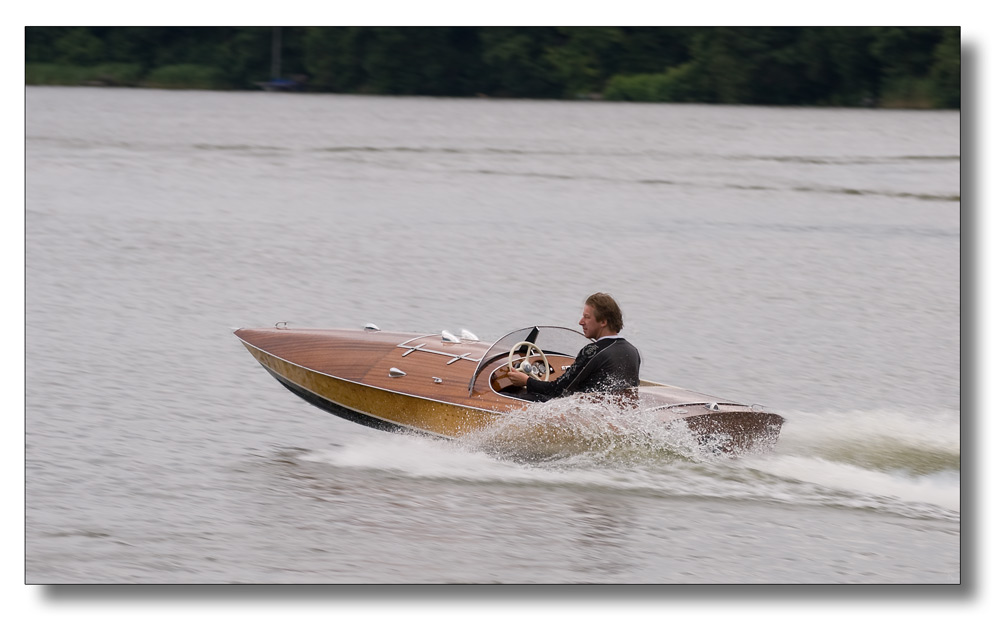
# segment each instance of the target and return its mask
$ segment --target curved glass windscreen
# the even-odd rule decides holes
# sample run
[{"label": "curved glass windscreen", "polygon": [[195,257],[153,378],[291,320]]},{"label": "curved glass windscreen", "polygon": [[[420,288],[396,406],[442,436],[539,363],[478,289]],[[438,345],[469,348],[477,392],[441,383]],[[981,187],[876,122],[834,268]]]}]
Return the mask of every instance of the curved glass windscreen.
[{"label": "curved glass windscreen", "polygon": [[534,326],[514,331],[500,338],[489,348],[480,361],[470,380],[469,389],[471,393],[479,374],[491,363],[501,358],[507,358],[512,347],[519,342],[531,342],[548,355],[564,355],[570,357],[575,357],[583,347],[592,341],[584,336],[581,332],[563,327],[549,326]]}]

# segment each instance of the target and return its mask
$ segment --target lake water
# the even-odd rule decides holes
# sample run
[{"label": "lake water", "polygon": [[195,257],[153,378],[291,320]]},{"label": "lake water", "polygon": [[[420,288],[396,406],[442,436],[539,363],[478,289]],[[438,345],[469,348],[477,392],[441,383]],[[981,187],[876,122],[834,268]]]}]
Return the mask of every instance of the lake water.
[{"label": "lake water", "polygon": [[[814,109],[28,87],[26,97],[26,207],[25,579],[29,584],[266,583],[950,584],[960,582],[960,116],[955,112]],[[508,461],[471,442],[455,443],[371,430],[322,412],[285,391],[248,354],[231,329],[276,323],[429,332],[471,330],[487,341],[529,324],[576,325],[584,298],[595,290],[613,293],[625,311],[624,333],[643,352],[643,377],[742,401],[762,403],[788,418],[776,450],[769,455],[724,459],[680,453],[582,452],[548,462]]]}]

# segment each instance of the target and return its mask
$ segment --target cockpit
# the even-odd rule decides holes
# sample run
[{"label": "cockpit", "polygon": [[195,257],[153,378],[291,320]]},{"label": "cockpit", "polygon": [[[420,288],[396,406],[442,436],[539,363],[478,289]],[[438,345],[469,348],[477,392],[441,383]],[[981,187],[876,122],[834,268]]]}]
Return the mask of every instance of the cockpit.
[{"label": "cockpit", "polygon": [[592,341],[578,331],[556,326],[532,326],[511,332],[494,342],[481,359],[470,380],[468,389],[471,396],[477,380],[484,371],[488,371],[490,375],[490,384],[494,391],[503,392],[509,390],[509,383],[503,373],[508,365],[518,367],[524,372],[538,379],[551,380],[557,377],[572,364],[580,350]]}]

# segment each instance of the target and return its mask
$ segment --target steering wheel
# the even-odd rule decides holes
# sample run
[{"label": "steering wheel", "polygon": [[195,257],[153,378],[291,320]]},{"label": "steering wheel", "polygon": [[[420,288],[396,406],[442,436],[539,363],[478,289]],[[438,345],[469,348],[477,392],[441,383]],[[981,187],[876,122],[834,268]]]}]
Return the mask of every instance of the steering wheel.
[{"label": "steering wheel", "polygon": [[[548,381],[550,367],[547,358],[542,350],[533,343],[526,341],[516,343],[511,349],[508,358],[508,364],[510,368],[519,370],[538,380]],[[519,347],[527,346],[527,350],[522,365],[529,364],[527,369],[514,366],[514,357]],[[540,371],[537,365],[528,363],[528,358],[532,357],[533,350],[536,355],[541,357],[544,369]]]}]

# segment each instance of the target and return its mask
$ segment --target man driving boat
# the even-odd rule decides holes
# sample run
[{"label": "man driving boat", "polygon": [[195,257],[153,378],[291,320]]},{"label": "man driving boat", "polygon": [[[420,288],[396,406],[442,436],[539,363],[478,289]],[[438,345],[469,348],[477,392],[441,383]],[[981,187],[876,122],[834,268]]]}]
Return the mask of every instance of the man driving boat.
[{"label": "man driving boat", "polygon": [[508,377],[514,386],[526,386],[528,392],[546,400],[579,392],[603,392],[624,390],[639,386],[640,356],[638,350],[618,334],[623,328],[622,312],[616,301],[606,293],[596,293],[587,298],[579,324],[586,338],[596,341],[585,346],[576,357],[575,362],[563,374],[553,381],[541,381],[515,368],[508,371]]}]

